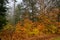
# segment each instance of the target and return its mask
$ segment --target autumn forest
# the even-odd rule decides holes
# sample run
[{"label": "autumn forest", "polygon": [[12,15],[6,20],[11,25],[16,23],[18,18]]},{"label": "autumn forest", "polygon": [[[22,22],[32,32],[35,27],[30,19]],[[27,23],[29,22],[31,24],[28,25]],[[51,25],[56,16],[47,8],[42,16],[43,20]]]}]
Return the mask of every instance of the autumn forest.
[{"label": "autumn forest", "polygon": [[18,0],[4,0],[0,0],[0,40],[60,40],[60,0],[19,0],[21,2],[18,2]]}]

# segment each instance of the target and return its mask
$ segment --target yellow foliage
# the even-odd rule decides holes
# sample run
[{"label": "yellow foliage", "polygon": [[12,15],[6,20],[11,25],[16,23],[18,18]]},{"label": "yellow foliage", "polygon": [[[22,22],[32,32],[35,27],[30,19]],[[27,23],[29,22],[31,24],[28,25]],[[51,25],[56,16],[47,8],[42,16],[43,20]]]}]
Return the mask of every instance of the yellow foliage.
[{"label": "yellow foliage", "polygon": [[57,31],[57,27],[53,25],[51,25],[50,31],[51,29],[52,33],[55,33]]},{"label": "yellow foliage", "polygon": [[33,32],[35,35],[40,33],[39,32],[39,31],[36,27],[35,29],[34,27]]},{"label": "yellow foliage", "polygon": [[6,30],[13,30],[13,26],[12,25],[8,23],[6,26],[5,25],[3,29]]},{"label": "yellow foliage", "polygon": [[38,35],[39,34],[39,30],[36,28],[35,27],[32,31],[26,32],[30,35]]}]

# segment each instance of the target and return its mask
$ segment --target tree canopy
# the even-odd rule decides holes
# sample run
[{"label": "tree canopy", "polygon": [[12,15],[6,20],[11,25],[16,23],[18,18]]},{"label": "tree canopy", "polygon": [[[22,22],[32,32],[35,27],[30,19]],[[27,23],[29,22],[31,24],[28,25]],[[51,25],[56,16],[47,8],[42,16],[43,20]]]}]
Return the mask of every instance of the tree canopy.
[{"label": "tree canopy", "polygon": [[7,9],[6,4],[7,3],[9,2],[6,0],[0,0],[0,29],[3,28],[3,27],[6,23],[7,19],[6,21],[6,13]]}]

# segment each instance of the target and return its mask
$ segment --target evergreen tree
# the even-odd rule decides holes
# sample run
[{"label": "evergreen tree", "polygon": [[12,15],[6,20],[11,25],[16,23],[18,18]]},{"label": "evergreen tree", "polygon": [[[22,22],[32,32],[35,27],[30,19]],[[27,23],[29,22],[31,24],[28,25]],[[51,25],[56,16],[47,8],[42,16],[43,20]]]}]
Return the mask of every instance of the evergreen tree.
[{"label": "evergreen tree", "polygon": [[6,0],[0,0],[0,29],[2,29],[5,24],[6,26],[6,22],[7,22],[5,15],[6,17],[7,6],[6,8],[6,3],[8,3],[8,1]]},{"label": "evergreen tree", "polygon": [[40,4],[38,4],[38,0],[23,0],[23,3],[25,7],[26,5],[25,10],[26,10],[29,12],[28,16],[29,14],[29,19],[33,21],[34,22],[35,20],[36,22],[38,18],[37,17],[40,10]]}]

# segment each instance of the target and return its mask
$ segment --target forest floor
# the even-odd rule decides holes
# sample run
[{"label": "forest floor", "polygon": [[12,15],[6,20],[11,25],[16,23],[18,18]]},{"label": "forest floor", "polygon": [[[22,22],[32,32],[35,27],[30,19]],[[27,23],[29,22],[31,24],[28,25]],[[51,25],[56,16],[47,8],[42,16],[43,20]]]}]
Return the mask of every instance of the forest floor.
[{"label": "forest floor", "polygon": [[[60,35],[57,35],[57,34],[45,35],[45,36],[43,36],[41,35],[41,36],[32,37],[27,39],[24,39],[24,40],[53,40],[53,39],[55,40],[54,38],[60,37]],[[55,39],[58,40],[58,39]],[[60,39],[59,40],[60,40]]]},{"label": "forest floor", "polygon": [[[27,37],[22,34],[23,36],[20,35],[20,38],[19,35],[14,36],[14,38],[12,38],[11,34],[9,38],[8,34],[7,36],[4,36],[5,34],[2,36],[1,35],[1,40],[56,40],[60,40],[60,39],[60,34],[51,34],[45,35],[47,34],[43,35],[45,34],[41,35],[32,36],[30,37],[31,36]],[[17,36],[18,36],[18,37],[17,38]],[[58,38],[59,38],[59,39],[58,39]]]}]

